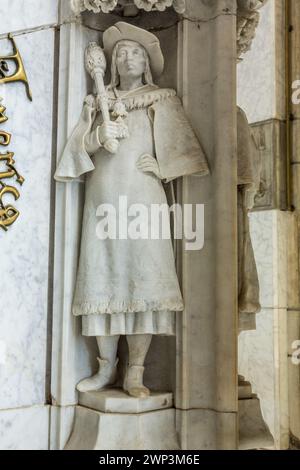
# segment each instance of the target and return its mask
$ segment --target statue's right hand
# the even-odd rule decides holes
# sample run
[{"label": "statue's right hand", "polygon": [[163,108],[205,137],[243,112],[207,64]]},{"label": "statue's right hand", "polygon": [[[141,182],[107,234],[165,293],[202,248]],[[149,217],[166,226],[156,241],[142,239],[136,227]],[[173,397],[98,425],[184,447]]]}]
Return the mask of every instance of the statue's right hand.
[{"label": "statue's right hand", "polygon": [[98,126],[98,134],[100,143],[104,146],[107,141],[114,140],[118,137],[119,133],[119,126],[117,123],[113,122],[109,121],[111,122],[105,122],[100,126]]}]

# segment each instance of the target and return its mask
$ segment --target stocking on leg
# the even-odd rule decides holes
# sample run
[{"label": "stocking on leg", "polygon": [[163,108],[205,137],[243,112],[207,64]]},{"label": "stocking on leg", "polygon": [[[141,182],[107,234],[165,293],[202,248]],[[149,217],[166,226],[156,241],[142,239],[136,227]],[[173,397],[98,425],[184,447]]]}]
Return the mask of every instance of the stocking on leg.
[{"label": "stocking on leg", "polygon": [[149,396],[150,392],[143,384],[144,362],[152,340],[152,335],[148,335],[128,335],[127,339],[129,351],[129,356],[128,365],[125,378],[123,387],[125,391],[127,391],[129,395],[139,398]]},{"label": "stocking on leg", "polygon": [[94,391],[99,390],[109,385],[114,383],[116,379],[117,368],[117,364],[118,360],[116,359],[119,337],[120,336],[100,336],[96,337],[99,350],[100,357],[97,358],[99,365],[99,369],[97,373],[91,377],[85,379],[81,381],[77,384],[77,390],[81,392]]}]

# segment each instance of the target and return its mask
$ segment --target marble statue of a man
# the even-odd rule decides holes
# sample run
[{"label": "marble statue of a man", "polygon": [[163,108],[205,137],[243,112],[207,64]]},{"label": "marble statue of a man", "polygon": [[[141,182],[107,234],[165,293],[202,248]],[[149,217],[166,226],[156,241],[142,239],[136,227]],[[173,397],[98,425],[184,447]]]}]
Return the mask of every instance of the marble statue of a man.
[{"label": "marble statue of a man", "polygon": [[[163,72],[164,60],[159,41],[152,33],[120,21],[105,32],[103,38],[105,55],[111,64],[111,82],[107,89],[111,121],[104,123],[98,107],[98,99],[92,94],[86,98],[80,120],[69,140],[57,169],[55,177],[58,181],[69,181],[84,174],[86,186],[80,257],[73,306],[73,314],[82,316],[82,335],[96,337],[99,349],[99,371],[93,376],[83,380],[76,386],[79,391],[99,390],[115,382],[117,366],[117,348],[120,335],[127,335],[129,354],[123,389],[131,396],[142,397],[149,395],[149,391],[143,384],[144,361],[151,342],[152,335],[175,335],[175,312],[183,311],[183,301],[176,273],[171,239],[100,239],[97,235],[97,208],[103,204],[110,204],[118,210],[120,196],[126,196],[128,207],[133,204],[142,204],[149,209],[152,204],[167,204],[167,199],[163,184],[185,175],[206,175],[209,171],[205,156],[199,142],[186,118],[180,101],[173,89],[161,89],[152,82]],[[119,145],[117,152],[112,154],[103,146],[108,139],[118,139]],[[128,126],[129,136],[120,138],[120,118]]]}]

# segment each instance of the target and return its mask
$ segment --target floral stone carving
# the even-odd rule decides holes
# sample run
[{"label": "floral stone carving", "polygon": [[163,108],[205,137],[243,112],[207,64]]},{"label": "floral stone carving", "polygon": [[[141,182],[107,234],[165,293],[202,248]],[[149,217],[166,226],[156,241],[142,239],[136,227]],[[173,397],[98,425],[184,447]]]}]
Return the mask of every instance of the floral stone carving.
[{"label": "floral stone carving", "polygon": [[177,13],[182,14],[185,10],[186,4],[185,0],[118,0],[71,0],[71,6],[73,11],[77,14],[87,10],[96,13],[101,13],[99,12],[107,13],[112,12],[118,5],[123,6],[135,5],[137,9],[148,11],[163,11],[167,8],[173,6]]}]

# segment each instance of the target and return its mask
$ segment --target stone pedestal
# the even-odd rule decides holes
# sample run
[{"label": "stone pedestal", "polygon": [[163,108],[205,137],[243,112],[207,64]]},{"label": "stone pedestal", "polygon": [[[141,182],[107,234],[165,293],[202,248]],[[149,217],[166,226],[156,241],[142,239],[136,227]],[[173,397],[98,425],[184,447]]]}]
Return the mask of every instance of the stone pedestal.
[{"label": "stone pedestal", "polygon": [[74,429],[64,450],[152,450],[156,449],[165,450],[174,450],[179,449],[175,425],[175,409],[171,408],[173,401],[172,393],[156,393],[148,397],[139,399],[131,397],[121,390],[115,389],[110,389],[99,392],[80,393],[79,400],[80,405],[76,407]]}]

